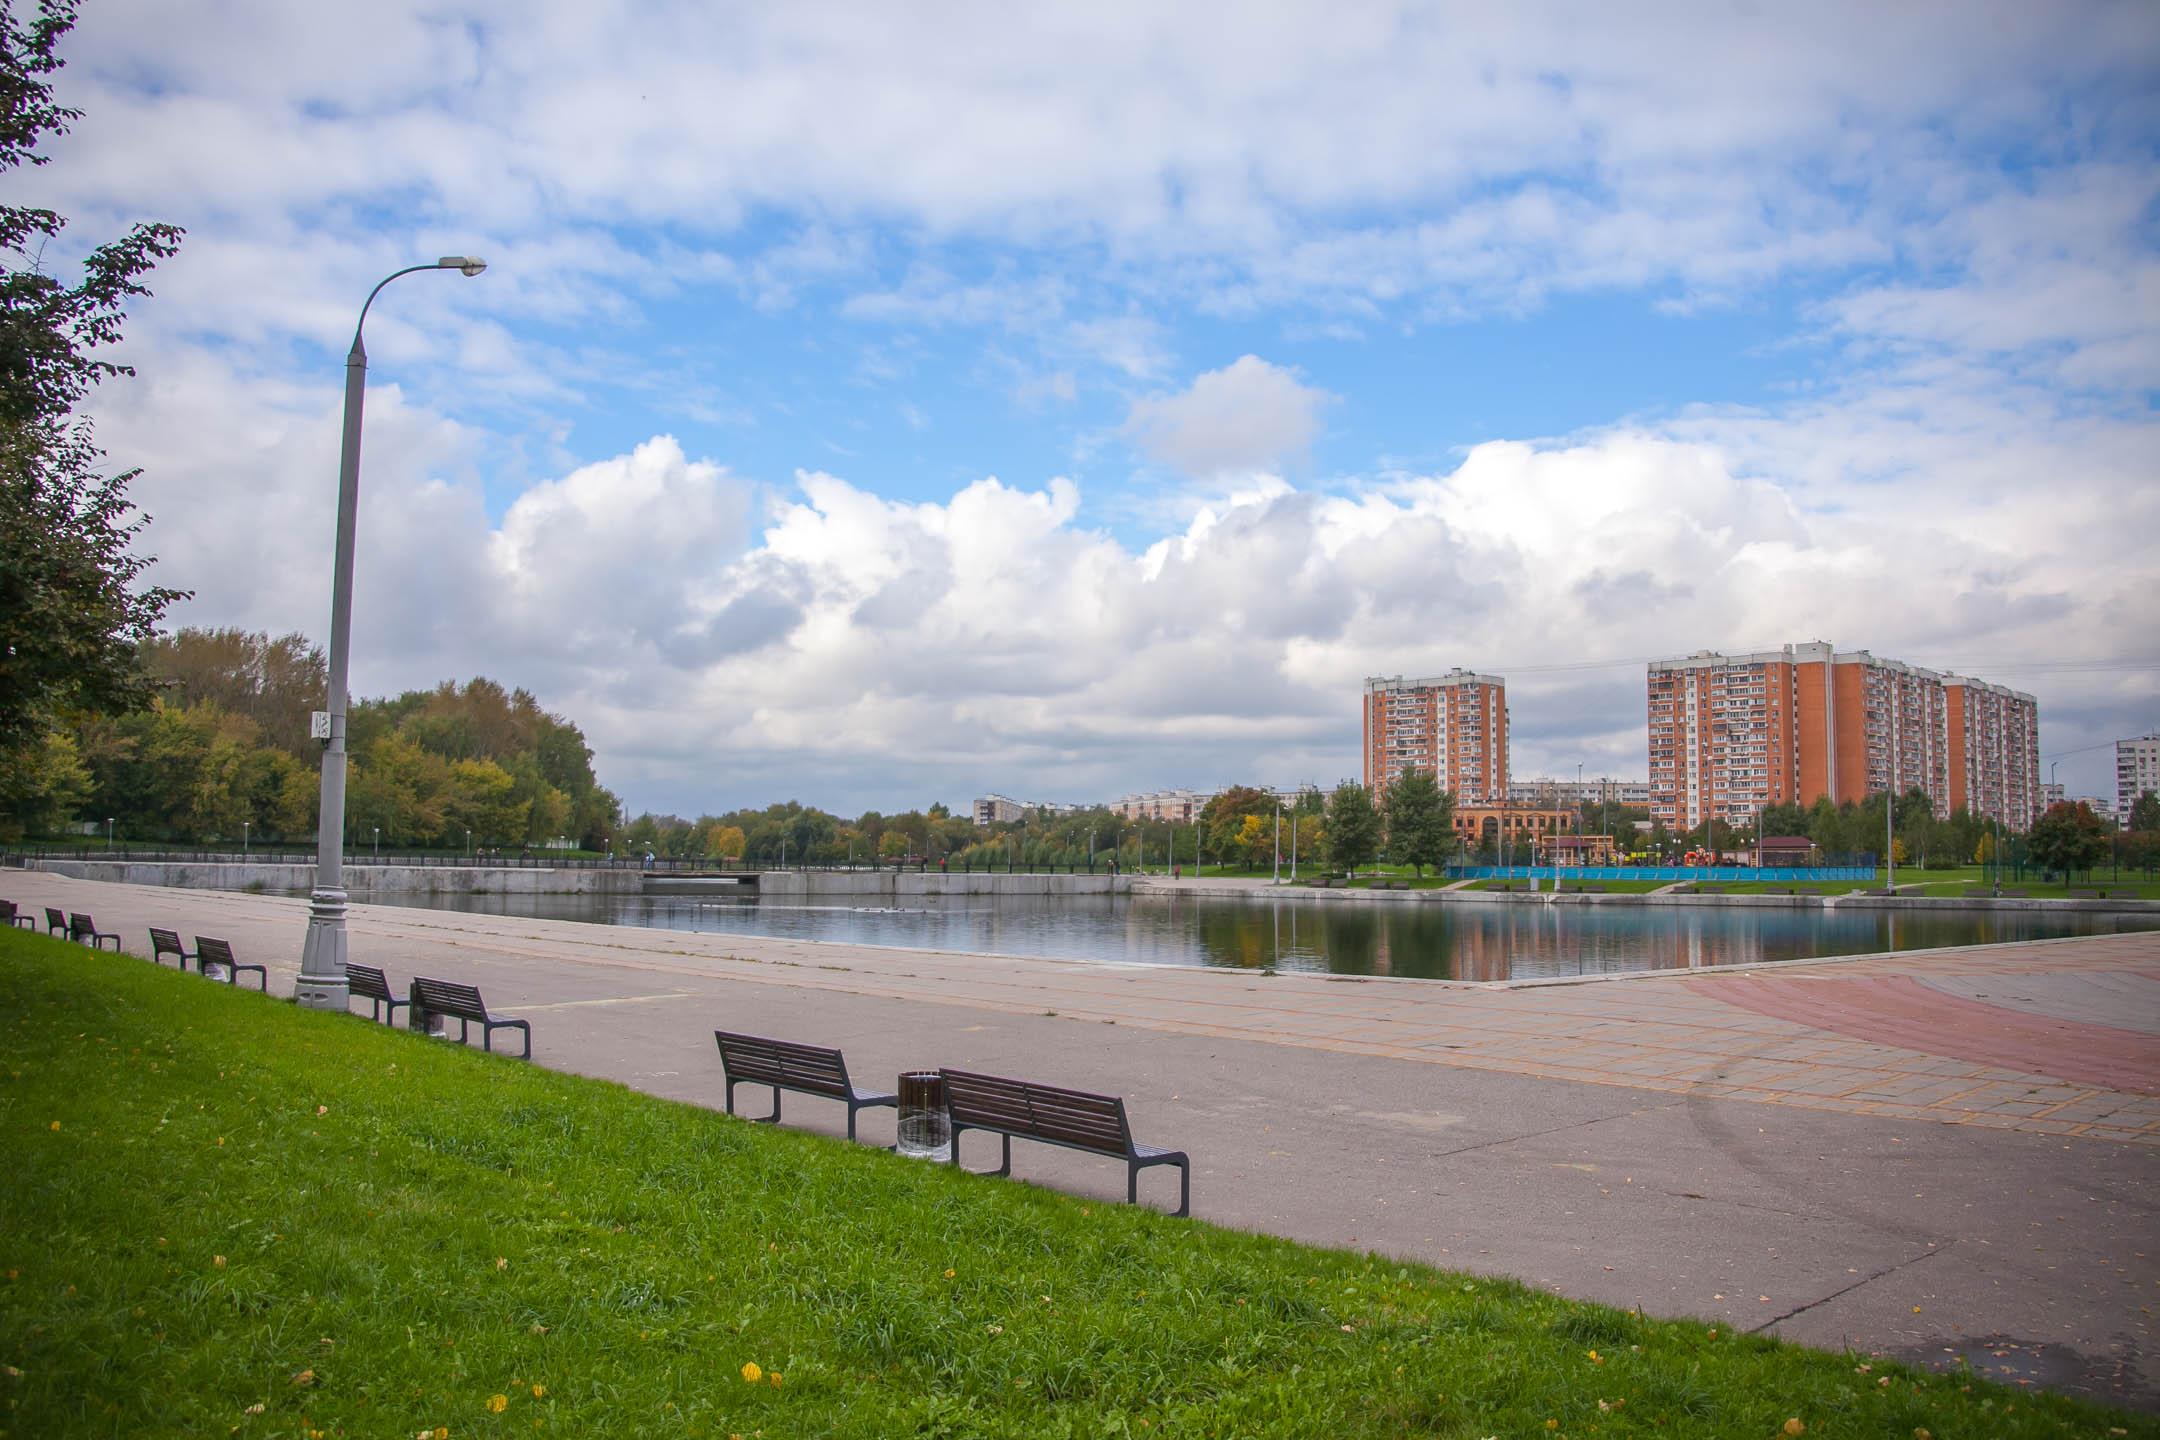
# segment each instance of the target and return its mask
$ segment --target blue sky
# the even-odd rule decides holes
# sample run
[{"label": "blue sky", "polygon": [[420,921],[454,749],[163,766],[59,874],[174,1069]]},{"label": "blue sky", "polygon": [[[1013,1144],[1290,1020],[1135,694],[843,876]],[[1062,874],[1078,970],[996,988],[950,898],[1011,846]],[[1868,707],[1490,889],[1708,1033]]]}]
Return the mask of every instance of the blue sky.
[{"label": "blue sky", "polygon": [[126,342],[141,377],[99,397],[100,434],[141,479],[161,580],[194,589],[181,621],[322,632],[341,355],[366,288],[413,257],[481,252],[489,274],[402,279],[374,312],[354,682],[371,693],[480,672],[527,686],[587,729],[604,775],[636,804],[693,813],[788,795],[846,810],[1004,792],[1083,800],[1172,785],[1335,780],[1355,773],[1360,681],[1463,664],[1514,672],[1515,772],[1643,773],[1642,657],[1820,638],[2031,689],[2074,789],[2103,785],[2101,741],[2160,722],[2160,506],[2153,396],[2160,385],[2160,14],[2149,5],[1653,6],[1603,18],[1574,7],[742,7],[390,1],[361,9],[103,0],[71,41],[62,89],[86,117],[27,186],[70,216],[85,243],[146,216],[189,227]]}]

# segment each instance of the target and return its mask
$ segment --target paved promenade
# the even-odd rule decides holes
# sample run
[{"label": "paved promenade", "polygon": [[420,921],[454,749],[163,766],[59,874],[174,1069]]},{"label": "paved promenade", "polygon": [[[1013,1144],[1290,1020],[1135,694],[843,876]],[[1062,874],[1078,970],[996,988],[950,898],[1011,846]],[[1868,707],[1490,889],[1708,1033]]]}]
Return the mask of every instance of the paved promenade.
[{"label": "paved promenade", "polygon": [[[402,981],[416,972],[479,983],[495,1007],[532,1020],[538,1061],[708,1105],[722,1093],[709,1030],[720,1025],[840,1045],[864,1081],[941,1062],[1098,1089],[1123,1081],[1140,1138],[1193,1152],[1195,1213],[1211,1221],[1518,1277],[1571,1295],[1942,1364],[1961,1358],[1998,1375],[2160,1408],[2160,1365],[2151,1354],[2160,1166],[2160,935],[2141,934],[1578,984],[1510,988],[1075,963],[634,929],[383,907],[355,907],[351,953]],[[0,896],[85,910],[144,952],[150,922],[223,937],[271,968],[272,994],[290,994],[307,908],[294,899],[125,886],[8,871]],[[1118,1167],[1038,1146],[1019,1147],[1018,1174],[1082,1194],[1122,1196]],[[837,1133],[838,1107],[793,1097],[789,1121]]]}]

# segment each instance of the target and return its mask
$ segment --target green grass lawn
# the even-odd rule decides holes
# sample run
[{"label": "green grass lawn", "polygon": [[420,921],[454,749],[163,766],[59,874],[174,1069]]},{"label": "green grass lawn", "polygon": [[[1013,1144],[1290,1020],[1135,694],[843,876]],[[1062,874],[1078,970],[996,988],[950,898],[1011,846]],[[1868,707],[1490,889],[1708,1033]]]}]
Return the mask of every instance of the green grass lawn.
[{"label": "green grass lawn", "polygon": [[924,1165],[822,1137],[784,1131],[328,1014],[11,930],[0,935],[0,1432],[8,1436],[804,1436],[1765,1437],[1901,1437],[2160,1436],[2160,1423],[1945,1375],[1563,1301],[1516,1285],[1275,1240]]}]

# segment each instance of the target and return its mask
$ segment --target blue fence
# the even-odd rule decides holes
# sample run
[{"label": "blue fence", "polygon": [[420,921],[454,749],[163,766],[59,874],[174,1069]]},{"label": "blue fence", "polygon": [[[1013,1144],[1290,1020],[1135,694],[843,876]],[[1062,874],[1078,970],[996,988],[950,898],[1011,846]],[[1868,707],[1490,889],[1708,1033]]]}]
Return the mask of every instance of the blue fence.
[{"label": "blue fence", "polygon": [[1782,883],[1873,880],[1876,874],[1873,866],[1759,867],[1745,866],[1512,866],[1448,865],[1444,871],[1448,879],[1540,879],[1612,881],[1753,881]]}]

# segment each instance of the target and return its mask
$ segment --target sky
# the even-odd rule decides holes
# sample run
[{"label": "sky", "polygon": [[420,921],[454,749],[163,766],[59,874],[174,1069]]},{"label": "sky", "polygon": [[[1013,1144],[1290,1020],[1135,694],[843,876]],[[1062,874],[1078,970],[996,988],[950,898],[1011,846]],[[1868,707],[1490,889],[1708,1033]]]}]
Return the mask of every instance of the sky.
[{"label": "sky", "polygon": [[987,794],[1089,802],[1141,789],[1354,779],[1364,678],[1474,668],[1508,678],[1516,774],[1644,776],[1647,660],[1819,639],[2014,686],[2040,697],[2043,756],[2073,793],[2112,794],[2111,739],[2160,727],[2160,10],[2149,3],[1542,5],[746,5],[372,0],[368,6],[90,0],[57,87],[84,117],[11,187],[68,215],[77,248],[150,218],[188,228],[121,347],[138,377],[106,385],[92,407],[114,464],[135,465],[156,581],[193,590],[169,621],[326,636],[343,357],[368,288],[402,265],[471,252],[490,268],[404,277],[371,310],[352,686],[366,696],[486,673],[578,722],[630,808],[694,814],[791,798],[852,814]]}]

